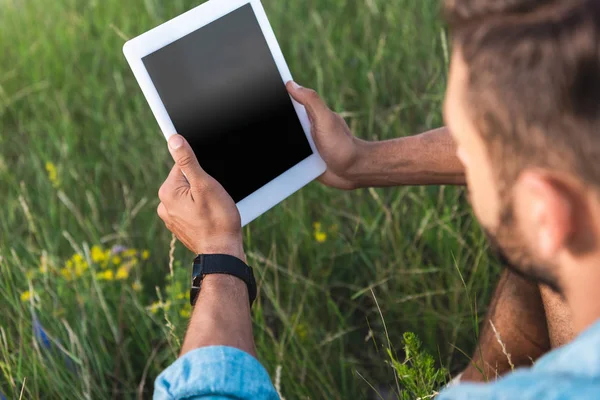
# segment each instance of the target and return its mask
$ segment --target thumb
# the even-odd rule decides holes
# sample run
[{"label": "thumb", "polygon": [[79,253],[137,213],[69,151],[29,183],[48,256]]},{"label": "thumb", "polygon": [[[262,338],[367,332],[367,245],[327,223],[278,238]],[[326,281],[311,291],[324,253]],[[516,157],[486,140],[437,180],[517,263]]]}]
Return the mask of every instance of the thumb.
[{"label": "thumb", "polygon": [[180,169],[192,187],[201,185],[199,184],[208,177],[207,173],[201,168],[194,152],[189,144],[182,135],[174,134],[169,138],[168,143],[169,150],[176,164]]},{"label": "thumb", "polygon": [[292,81],[287,81],[286,87],[289,93],[294,99],[305,107],[312,122],[315,123],[325,116],[331,115],[331,111],[316,91],[303,87]]}]

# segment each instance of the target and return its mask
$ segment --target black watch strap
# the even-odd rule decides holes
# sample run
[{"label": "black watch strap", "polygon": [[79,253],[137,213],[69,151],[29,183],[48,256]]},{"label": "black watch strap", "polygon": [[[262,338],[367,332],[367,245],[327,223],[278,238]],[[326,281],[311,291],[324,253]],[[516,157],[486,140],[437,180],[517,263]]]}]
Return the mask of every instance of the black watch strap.
[{"label": "black watch strap", "polygon": [[226,274],[234,276],[242,280],[246,283],[248,290],[250,305],[251,306],[257,295],[257,289],[252,268],[238,258],[234,256],[222,254],[201,254],[196,257],[194,261],[192,275],[192,286],[190,290],[190,304],[194,306],[201,288],[201,284],[204,277],[209,274]]}]

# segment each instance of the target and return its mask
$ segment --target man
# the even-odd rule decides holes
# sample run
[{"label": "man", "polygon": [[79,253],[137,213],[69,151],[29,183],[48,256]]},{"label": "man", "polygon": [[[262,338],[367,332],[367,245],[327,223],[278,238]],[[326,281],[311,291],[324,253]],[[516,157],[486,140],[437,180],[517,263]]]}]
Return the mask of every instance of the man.
[{"label": "man", "polygon": [[[444,115],[456,146],[448,140],[431,140],[430,145],[455,148],[465,173],[475,214],[513,273],[504,275],[499,294],[511,279],[518,286],[520,277],[532,279],[557,293],[566,303],[575,340],[539,359],[532,368],[518,370],[490,384],[461,384],[440,393],[440,399],[487,398],[527,399],[548,398],[600,398],[600,299],[596,296],[600,280],[600,137],[600,3],[596,0],[446,0],[446,10],[453,32],[453,52]],[[236,273],[205,275],[179,359],[156,380],[156,398],[278,398],[266,372],[256,360],[249,310],[253,284],[240,265]],[[221,254],[245,261],[240,222],[234,203],[219,184],[203,172],[187,143],[178,135],[168,142],[176,164],[160,191],[159,216],[191,251],[202,254]],[[290,94],[306,106],[313,124],[313,133],[329,167],[322,180],[333,186],[349,188],[381,179],[381,183],[460,183],[461,169],[444,151],[432,153],[420,167],[430,181],[414,170],[400,182],[394,182],[393,174],[383,172],[377,160],[396,160],[397,171],[408,165],[412,152],[409,145],[444,133],[436,132],[407,143],[403,154],[400,146],[369,144],[356,141],[340,118],[329,112],[313,91],[289,85]],[[512,311],[539,316],[544,309],[539,299],[529,304],[516,296],[518,308]],[[523,330],[521,343],[531,342],[543,352],[549,334],[541,329],[531,338]],[[341,156],[327,157],[334,147]],[[534,300],[536,285],[528,286]]]}]

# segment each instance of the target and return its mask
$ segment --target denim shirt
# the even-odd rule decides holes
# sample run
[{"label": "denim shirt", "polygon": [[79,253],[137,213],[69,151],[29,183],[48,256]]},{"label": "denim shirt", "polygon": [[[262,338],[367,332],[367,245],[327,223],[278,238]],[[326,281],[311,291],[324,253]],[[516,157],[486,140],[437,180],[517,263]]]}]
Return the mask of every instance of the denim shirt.
[{"label": "denim shirt", "polygon": [[[507,400],[520,399],[526,400],[600,399],[600,321],[576,338],[572,343],[551,352],[538,360],[532,368],[518,369],[493,383],[485,384],[472,384],[464,383],[442,391],[436,400],[456,400],[479,399]],[[269,399],[280,399],[273,385],[266,370],[255,358],[240,350],[228,347],[216,346],[197,349],[189,352],[175,362],[156,379],[154,399]]]},{"label": "denim shirt", "polygon": [[571,343],[548,353],[542,357],[530,368],[520,368],[493,383],[485,384],[460,384],[441,392],[436,400],[490,399],[497,400],[521,399],[526,400],[542,399],[547,400],[600,399],[600,320],[580,335]]}]

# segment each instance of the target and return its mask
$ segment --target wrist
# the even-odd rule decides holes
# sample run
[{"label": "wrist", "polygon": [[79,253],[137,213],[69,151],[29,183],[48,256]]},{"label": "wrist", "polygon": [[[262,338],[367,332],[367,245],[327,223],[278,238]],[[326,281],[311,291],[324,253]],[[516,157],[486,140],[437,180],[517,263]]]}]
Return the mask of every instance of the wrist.
[{"label": "wrist", "polygon": [[[240,284],[230,279],[234,277],[243,282],[246,288],[247,299],[250,307],[257,296],[257,287],[252,268],[239,258],[231,255],[219,254],[200,254],[194,260],[192,274],[190,294],[190,302],[193,307],[198,299],[198,293],[203,291],[205,287],[204,280],[208,277],[209,292],[214,286],[222,292],[233,290]],[[217,278],[213,278],[214,275],[220,276]]]},{"label": "wrist", "polygon": [[368,187],[371,185],[371,177],[375,169],[377,169],[378,165],[381,161],[377,152],[381,142],[364,140],[355,137],[355,160],[346,172],[345,177],[353,189],[358,189]]},{"label": "wrist", "polygon": [[235,257],[247,264],[247,261],[241,237],[239,239],[229,242],[225,242],[209,244],[205,244],[196,246],[194,250],[196,254],[221,254],[230,255]]},{"label": "wrist", "polygon": [[423,157],[423,145],[418,135],[382,141],[367,141],[361,140],[357,146],[357,160],[350,173],[354,188],[362,188],[378,186],[383,187],[410,184],[420,184],[419,179],[415,177],[424,166],[424,161],[420,161]]},{"label": "wrist", "polygon": [[246,283],[241,279],[231,275],[225,274],[211,274],[205,276],[202,282],[202,287],[193,310],[192,319],[198,320],[197,314],[202,315],[205,323],[209,323],[220,325],[236,324],[238,320],[250,314],[250,305],[248,301],[248,289]]},{"label": "wrist", "polygon": [[218,295],[222,295],[236,299],[240,298],[244,304],[248,304],[248,289],[246,283],[241,279],[235,276],[226,274],[210,274],[205,276],[202,281],[202,288],[201,293],[204,292],[211,296]]}]

